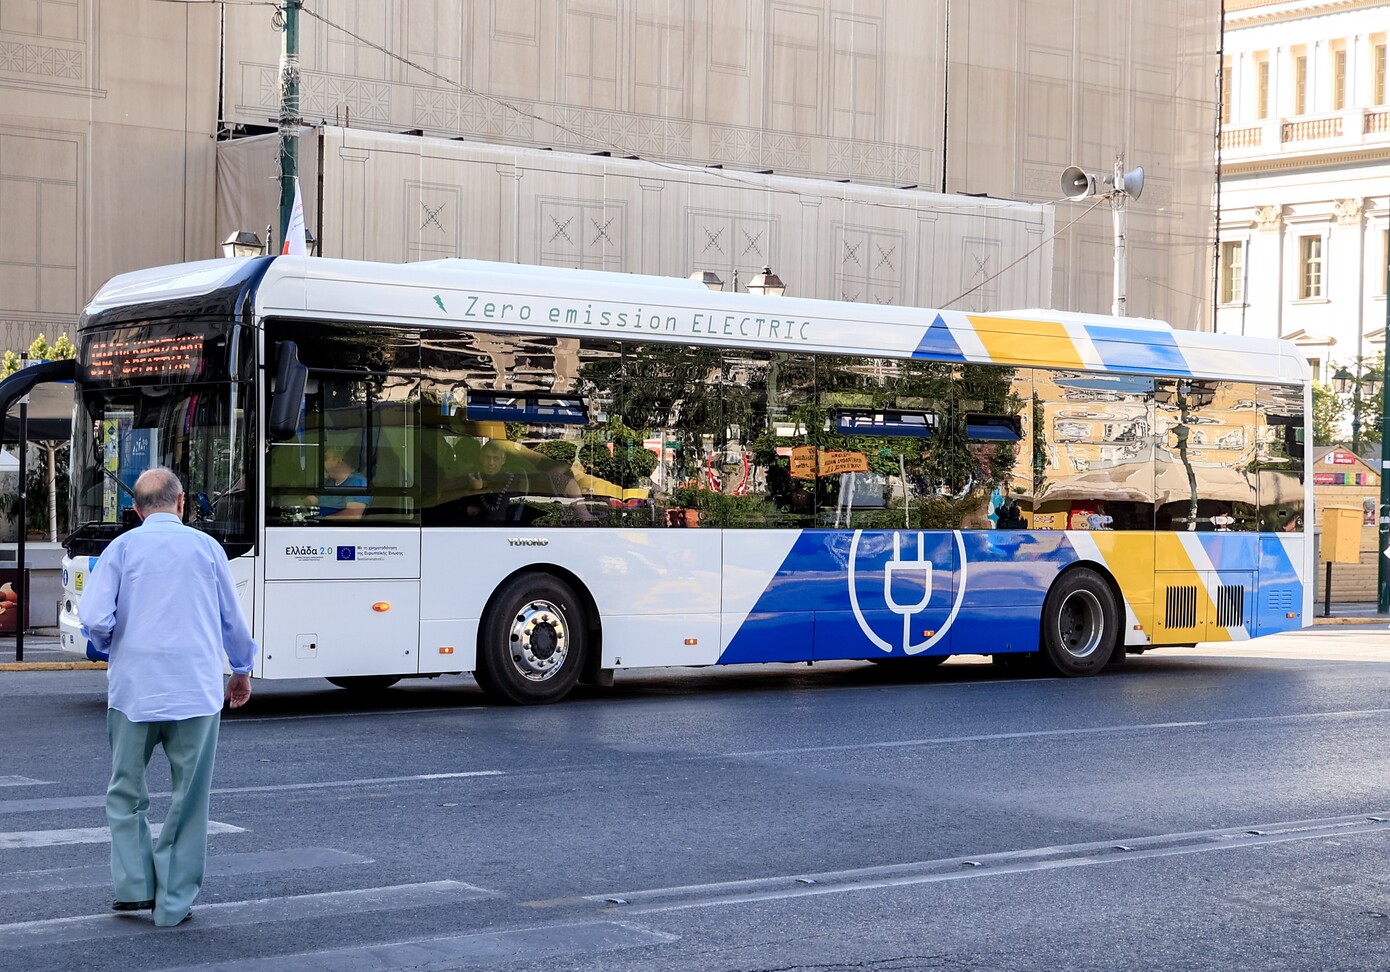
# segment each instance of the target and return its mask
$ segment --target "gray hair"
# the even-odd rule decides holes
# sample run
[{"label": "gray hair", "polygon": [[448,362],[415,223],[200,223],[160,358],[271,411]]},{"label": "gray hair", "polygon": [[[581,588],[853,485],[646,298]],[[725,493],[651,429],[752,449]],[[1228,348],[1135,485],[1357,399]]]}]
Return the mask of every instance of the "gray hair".
[{"label": "gray hair", "polygon": [[133,488],[135,505],[142,513],[146,513],[175,510],[178,500],[184,491],[182,485],[176,475],[167,468],[157,466],[146,470],[138,478]]}]

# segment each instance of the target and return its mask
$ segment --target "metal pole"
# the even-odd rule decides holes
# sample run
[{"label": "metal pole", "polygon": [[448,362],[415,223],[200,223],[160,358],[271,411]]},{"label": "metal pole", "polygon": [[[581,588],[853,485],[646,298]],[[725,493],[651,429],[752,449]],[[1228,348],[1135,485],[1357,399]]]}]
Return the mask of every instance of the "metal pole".
[{"label": "metal pole", "polygon": [[[1386,477],[1390,470],[1390,380],[1390,353],[1387,353],[1382,367],[1381,438],[1381,450],[1379,523],[1378,590],[1378,614],[1390,614],[1390,483]],[[1390,252],[1386,253],[1386,284],[1390,287]],[[1386,300],[1386,325],[1390,328],[1390,300]],[[1390,352],[1390,342],[1385,347]]]},{"label": "metal pole", "polygon": [[18,509],[19,527],[17,546],[17,586],[16,650],[15,661],[23,661],[25,624],[28,602],[25,578],[27,520],[27,395],[19,404],[19,434],[18,451],[19,473]]},{"label": "metal pole", "polygon": [[298,169],[298,140],[300,123],[299,14],[304,0],[283,0],[279,12],[283,16],[282,47],[280,63],[280,77],[281,97],[278,124],[280,140],[280,239],[283,244],[286,239],[293,206]]},{"label": "metal pole", "polygon": [[1112,315],[1121,317],[1126,315],[1127,288],[1126,211],[1127,194],[1124,189],[1124,155],[1116,157],[1114,172],[1114,182],[1111,197],[1111,201],[1114,230],[1114,269]]},{"label": "metal pole", "polygon": [[1353,416],[1352,421],[1352,452],[1359,458],[1360,454],[1361,411],[1362,405],[1361,383],[1362,379],[1362,361],[1358,356],[1356,373],[1353,386],[1352,399]]},{"label": "metal pole", "polygon": [[57,510],[56,487],[56,460],[57,446],[51,442],[45,442],[47,457],[48,489],[48,541],[55,544],[57,540]]},{"label": "metal pole", "polygon": [[1326,568],[1324,590],[1325,597],[1324,604],[1324,613],[1323,617],[1330,617],[1332,570],[1333,562],[1329,559],[1326,563]]}]

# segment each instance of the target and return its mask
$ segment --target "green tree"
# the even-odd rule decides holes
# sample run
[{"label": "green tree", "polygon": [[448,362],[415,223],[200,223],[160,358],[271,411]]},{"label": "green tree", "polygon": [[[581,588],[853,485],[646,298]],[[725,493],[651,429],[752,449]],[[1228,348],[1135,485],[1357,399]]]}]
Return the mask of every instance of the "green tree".
[{"label": "green tree", "polygon": [[1343,419],[1347,411],[1347,403],[1328,386],[1315,382],[1312,390],[1313,412],[1312,418],[1314,446],[1328,446],[1336,444],[1340,439],[1340,430]]},{"label": "green tree", "polygon": [[[64,333],[54,342],[50,344],[41,332],[28,347],[28,357],[30,361],[58,360],[75,358],[75,346]],[[7,377],[19,370],[21,363],[20,355],[11,350],[6,350],[0,363],[0,379]]]}]

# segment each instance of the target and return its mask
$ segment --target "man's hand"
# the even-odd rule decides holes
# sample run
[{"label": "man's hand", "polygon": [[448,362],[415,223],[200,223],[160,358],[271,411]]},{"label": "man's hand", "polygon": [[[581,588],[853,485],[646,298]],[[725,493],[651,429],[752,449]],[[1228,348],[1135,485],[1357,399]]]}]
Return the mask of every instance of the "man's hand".
[{"label": "man's hand", "polygon": [[225,694],[225,698],[230,708],[235,709],[245,704],[251,696],[251,687],[250,676],[246,674],[233,674],[227,682]]}]

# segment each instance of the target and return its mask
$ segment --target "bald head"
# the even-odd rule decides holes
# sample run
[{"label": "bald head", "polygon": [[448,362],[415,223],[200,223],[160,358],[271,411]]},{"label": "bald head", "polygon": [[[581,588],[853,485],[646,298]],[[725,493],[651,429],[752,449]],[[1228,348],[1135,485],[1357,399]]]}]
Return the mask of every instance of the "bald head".
[{"label": "bald head", "polygon": [[142,518],[158,512],[166,512],[181,515],[179,509],[183,495],[183,488],[177,477],[166,467],[154,467],[142,472],[133,487],[135,505]]}]

